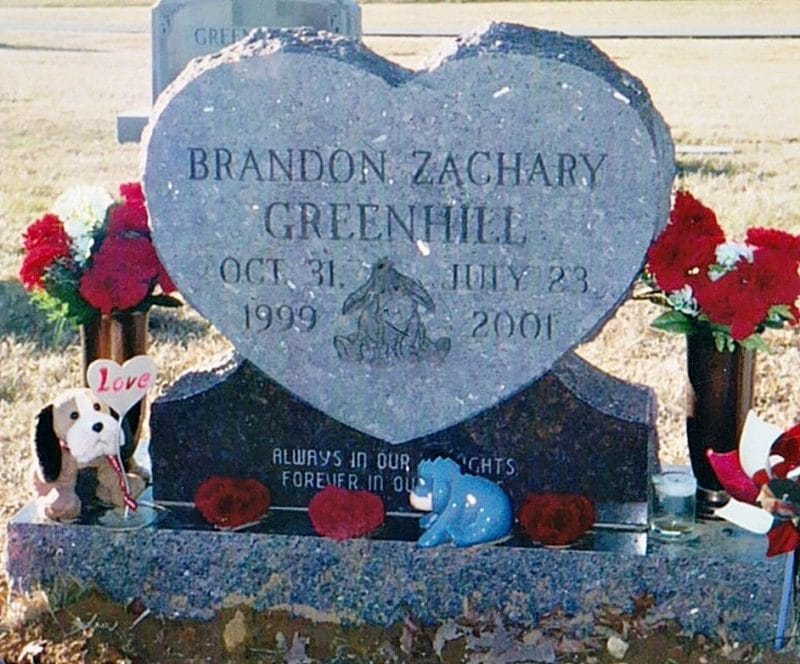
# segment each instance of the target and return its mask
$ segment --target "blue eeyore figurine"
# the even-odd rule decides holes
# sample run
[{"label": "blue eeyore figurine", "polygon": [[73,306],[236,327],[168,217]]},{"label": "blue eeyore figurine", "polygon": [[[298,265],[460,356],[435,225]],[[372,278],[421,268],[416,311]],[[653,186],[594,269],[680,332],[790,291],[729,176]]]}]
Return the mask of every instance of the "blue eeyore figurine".
[{"label": "blue eeyore figurine", "polygon": [[439,458],[432,461],[423,461],[419,464],[417,483],[409,497],[410,503],[415,509],[431,512],[420,519],[420,527],[425,531],[416,543],[419,547],[430,548],[450,541],[457,548],[498,541],[506,537],[510,532],[513,525],[513,514],[508,496],[498,485],[484,478],[462,474],[459,465],[451,459]]}]

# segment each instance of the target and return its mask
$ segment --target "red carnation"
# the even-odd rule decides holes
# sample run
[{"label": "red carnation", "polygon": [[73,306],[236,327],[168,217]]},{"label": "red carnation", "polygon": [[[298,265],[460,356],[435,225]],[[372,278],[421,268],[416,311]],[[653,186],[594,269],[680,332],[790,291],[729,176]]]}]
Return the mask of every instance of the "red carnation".
[{"label": "red carnation", "polygon": [[149,233],[148,216],[140,183],[128,183],[120,186],[120,194],[125,202],[113,206],[110,211],[108,226],[108,235],[115,235],[130,233]]},{"label": "red carnation", "polygon": [[696,298],[700,307],[713,323],[730,326],[733,340],[740,341],[750,336],[767,315],[770,306],[762,301],[755,289],[747,285],[752,271],[752,264],[745,262],[740,263],[736,270],[730,272],[696,292]]},{"label": "red carnation", "polygon": [[800,277],[797,270],[797,261],[788,252],[769,248],[758,248],[754,252],[750,282],[759,294],[770,306],[780,304],[793,306],[800,295]]},{"label": "red carnation", "polygon": [[668,292],[679,290],[688,284],[695,288],[697,279],[704,279],[709,266],[716,262],[715,250],[717,246],[725,241],[724,233],[718,223],[712,210],[704,206],[687,192],[677,192],[675,204],[670,215],[670,222],[648,251],[647,259],[649,270],[654,276],[659,287]]},{"label": "red carnation", "polygon": [[365,490],[353,491],[330,485],[315,495],[309,504],[308,513],[315,531],[322,536],[337,540],[342,540],[364,536],[382,525],[385,518],[385,509],[382,499],[377,495]]},{"label": "red carnation", "polygon": [[167,272],[163,265],[159,261],[159,270],[157,278],[157,282],[163,293],[172,293],[178,289]]},{"label": "red carnation", "polygon": [[710,282],[696,293],[697,302],[713,323],[730,326],[733,340],[740,341],[755,333],[766,318],[773,305],[789,305],[795,311],[795,303],[800,295],[800,277],[797,273],[796,262],[785,252],[764,248],[754,250],[753,262],[740,261],[735,270],[727,273],[714,282]]},{"label": "red carnation", "polygon": [[593,502],[585,496],[570,494],[546,493],[542,494],[528,494],[518,515],[518,519],[523,529],[532,540],[548,546],[563,546],[575,542],[593,526],[596,516]]},{"label": "red carnation", "polygon": [[159,274],[160,265],[151,242],[145,237],[114,236],[106,239],[95,256],[91,265],[85,272],[80,281],[80,294],[90,304],[106,315],[114,310],[124,310],[138,306],[146,298]]},{"label": "red carnation", "polygon": [[271,503],[271,495],[267,487],[256,480],[214,476],[205,481],[199,486],[195,495],[195,506],[209,523],[219,528],[235,528],[258,521],[267,513]]},{"label": "red carnation", "polygon": [[24,287],[29,290],[44,287],[43,279],[47,270],[56,260],[70,258],[71,248],[71,241],[69,236],[66,232],[60,219],[56,215],[48,214],[31,224],[24,235],[24,246],[26,253],[19,275]]},{"label": "red carnation", "polygon": [[145,200],[143,191],[140,182],[131,182],[121,184],[119,188],[119,195],[125,200],[127,204],[135,206],[144,207]]},{"label": "red carnation", "polygon": [[56,245],[61,246],[69,246],[70,242],[69,236],[64,229],[62,221],[55,215],[51,214],[45,214],[41,219],[37,220],[30,225],[23,236],[24,240],[24,248],[28,250],[45,245],[52,246]]},{"label": "red carnation", "polygon": [[769,249],[773,249],[788,254],[794,261],[800,261],[800,236],[796,236],[784,231],[775,229],[755,228],[747,230],[746,241],[749,246]]}]

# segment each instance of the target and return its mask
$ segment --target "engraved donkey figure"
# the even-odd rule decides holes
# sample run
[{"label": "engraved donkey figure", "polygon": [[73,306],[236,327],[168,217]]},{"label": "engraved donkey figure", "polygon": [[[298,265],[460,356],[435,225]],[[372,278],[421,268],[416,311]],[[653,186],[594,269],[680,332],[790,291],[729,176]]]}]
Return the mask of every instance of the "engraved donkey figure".
[{"label": "engraved donkey figure", "polygon": [[342,315],[359,312],[357,330],[352,334],[334,337],[334,345],[341,360],[353,362],[364,362],[370,364],[387,364],[395,360],[408,361],[442,361],[450,351],[450,339],[445,336],[434,341],[429,338],[420,316],[420,308],[432,313],[435,308],[433,300],[421,283],[398,272],[388,258],[381,258],[372,268],[369,278],[362,286],[348,296],[343,306]]}]

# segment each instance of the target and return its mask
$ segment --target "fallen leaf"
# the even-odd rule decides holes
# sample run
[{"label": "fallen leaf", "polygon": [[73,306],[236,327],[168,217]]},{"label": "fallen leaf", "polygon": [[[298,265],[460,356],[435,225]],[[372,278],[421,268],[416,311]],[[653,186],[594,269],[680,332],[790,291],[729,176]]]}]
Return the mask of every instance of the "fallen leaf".
[{"label": "fallen leaf", "polygon": [[407,613],[403,621],[402,631],[400,639],[400,644],[401,650],[407,654],[411,654],[413,650],[414,639],[419,628]]},{"label": "fallen leaf", "polygon": [[47,643],[45,640],[36,640],[28,643],[24,646],[19,656],[19,660],[28,664],[39,664],[42,660]]},{"label": "fallen leaf", "polygon": [[616,636],[611,636],[607,642],[606,647],[610,655],[616,659],[621,660],[624,658],[629,646],[627,642]]},{"label": "fallen leaf", "polygon": [[634,615],[639,618],[644,618],[650,609],[655,606],[656,600],[655,596],[646,592],[638,597],[633,599],[634,609]]},{"label": "fallen leaf", "polygon": [[227,651],[232,652],[243,646],[249,638],[249,633],[244,615],[240,610],[237,610],[234,616],[225,626],[223,633],[223,640]]},{"label": "fallen leaf", "polygon": [[305,637],[298,633],[295,633],[293,639],[292,645],[288,652],[285,654],[284,659],[285,664],[310,664],[312,661],[308,655],[306,649],[310,642],[310,638]]},{"label": "fallen leaf", "polygon": [[437,628],[433,641],[433,647],[435,654],[441,658],[444,649],[449,642],[457,639],[465,634],[465,629],[452,620],[448,620]]}]

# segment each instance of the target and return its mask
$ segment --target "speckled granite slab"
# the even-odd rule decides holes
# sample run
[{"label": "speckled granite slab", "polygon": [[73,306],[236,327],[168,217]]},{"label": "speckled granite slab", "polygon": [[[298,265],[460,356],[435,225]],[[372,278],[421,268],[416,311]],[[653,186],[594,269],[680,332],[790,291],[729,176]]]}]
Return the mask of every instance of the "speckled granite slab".
[{"label": "speckled granite slab", "polygon": [[[120,602],[139,597],[149,609],[164,616],[208,619],[221,608],[244,603],[260,610],[276,607],[301,609],[306,606],[334,614],[345,622],[385,625],[402,619],[406,610],[427,623],[460,616],[466,598],[479,610],[496,609],[514,623],[534,625],[542,615],[559,608],[572,615],[587,616],[605,606],[632,609],[632,599],[648,592],[656,597],[652,615],[677,618],[686,629],[712,635],[722,622],[732,640],[769,641],[774,637],[783,571],[783,559],[765,559],[766,540],[720,524],[702,524],[697,538],[683,545],[648,542],[646,533],[595,532],[585,537],[573,551],[536,548],[515,539],[501,546],[462,550],[444,547],[426,551],[415,549],[416,519],[395,516],[372,538],[339,543],[313,536],[306,514],[294,511],[274,511],[253,531],[234,533],[213,532],[192,508],[174,509],[163,516],[160,525],[131,534],[85,525],[55,526],[34,523],[32,506],[26,507],[8,525],[8,569],[14,591],[50,584],[57,578],[95,584]],[[589,628],[592,621],[576,621],[576,631]]]},{"label": "speckled granite slab", "polygon": [[151,406],[150,424],[154,495],[158,501],[193,502],[196,488],[212,474],[256,478],[269,486],[275,506],[306,507],[315,493],[330,484],[379,493],[390,511],[413,511],[407,501],[418,463],[425,456],[444,455],[458,460],[467,472],[479,474],[501,484],[518,508],[527,492],[553,491],[585,494],[598,503],[600,520],[643,524],[646,516],[647,478],[657,466],[656,416],[655,397],[649,389],[627,383],[605,374],[573,354],[566,355],[550,372],[514,397],[466,421],[408,443],[393,445],[346,426],[299,400],[246,361],[231,357],[205,369],[185,375]]}]

